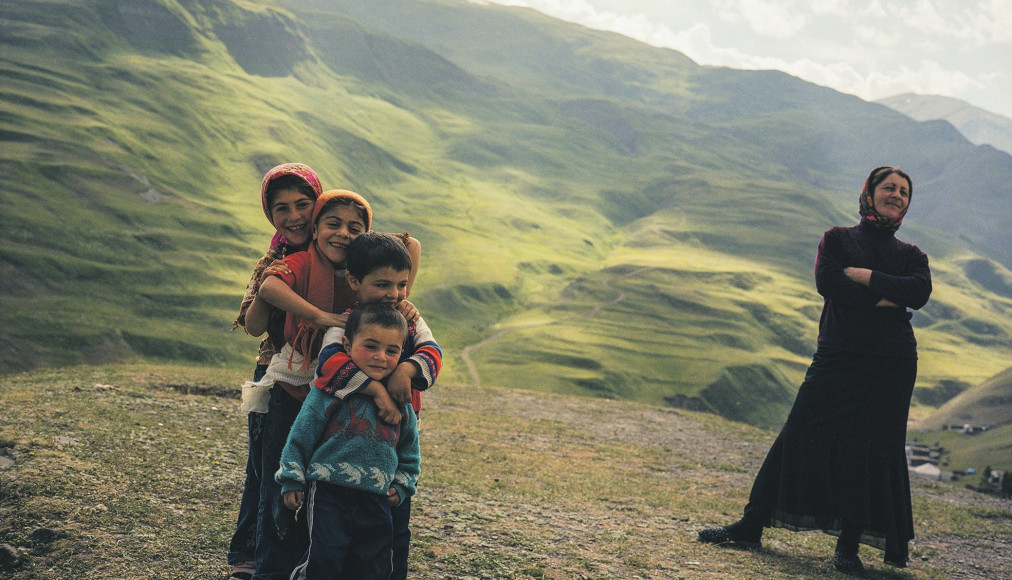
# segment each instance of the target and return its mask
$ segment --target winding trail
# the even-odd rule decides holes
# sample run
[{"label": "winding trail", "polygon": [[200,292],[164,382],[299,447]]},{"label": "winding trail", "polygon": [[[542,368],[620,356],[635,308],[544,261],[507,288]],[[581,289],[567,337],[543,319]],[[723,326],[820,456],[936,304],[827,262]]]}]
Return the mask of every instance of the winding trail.
[{"label": "winding trail", "polygon": [[504,329],[488,337],[477,343],[465,347],[461,352],[461,358],[464,362],[467,368],[471,380],[470,384],[476,387],[481,386],[479,373],[476,366],[470,356],[471,351],[484,345],[505,335],[509,331]]},{"label": "winding trail", "polygon": [[[609,302],[596,304],[589,314],[588,318],[596,317],[605,306],[611,306],[619,303],[625,299],[626,295],[621,290],[615,290],[617,296]],[[638,275],[650,269],[649,267],[644,267],[612,279],[606,279],[601,283],[606,289],[611,290],[610,285],[612,281],[618,281]]]}]

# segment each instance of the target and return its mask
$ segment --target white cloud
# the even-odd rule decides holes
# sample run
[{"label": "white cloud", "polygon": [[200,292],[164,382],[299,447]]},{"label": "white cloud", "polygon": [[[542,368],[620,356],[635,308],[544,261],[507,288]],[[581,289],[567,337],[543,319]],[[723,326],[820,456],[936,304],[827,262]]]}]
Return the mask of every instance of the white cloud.
[{"label": "white cloud", "polygon": [[878,0],[713,0],[697,3],[678,0],[492,0],[496,3],[528,7],[561,19],[623,34],[653,45],[678,50],[700,64],[746,69],[777,69],[815,83],[871,100],[903,92],[947,95],[982,104],[995,111],[1012,117],[1012,100],[1005,91],[1012,82],[1012,0],[916,0],[905,2]]},{"label": "white cloud", "polygon": [[979,46],[990,43],[1012,43],[1012,0],[918,0],[913,8],[892,4],[888,4],[888,18],[893,20],[897,26],[901,25],[909,28],[908,34],[920,35],[957,40],[973,46]]},{"label": "white cloud", "polygon": [[726,4],[718,10],[723,14],[730,13],[737,13],[745,20],[753,31],[762,36],[780,40],[790,39],[798,34],[804,27],[806,23],[806,17],[790,2],[786,2],[759,0],[736,0]]}]

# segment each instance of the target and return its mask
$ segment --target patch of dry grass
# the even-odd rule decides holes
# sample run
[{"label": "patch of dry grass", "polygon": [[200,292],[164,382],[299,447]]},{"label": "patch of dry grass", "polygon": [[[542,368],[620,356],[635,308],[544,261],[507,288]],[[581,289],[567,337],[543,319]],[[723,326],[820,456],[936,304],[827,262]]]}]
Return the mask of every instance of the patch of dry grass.
[{"label": "patch of dry grass", "polygon": [[[828,563],[834,539],[821,533],[796,534],[768,529],[761,553],[701,545],[694,540],[697,529],[736,519],[774,434],[711,416],[623,402],[550,395],[506,389],[437,385],[425,398],[422,420],[423,472],[413,514],[412,577],[422,579],[762,578],[805,578],[837,575]],[[245,423],[234,397],[243,375],[230,370],[133,366],[37,372],[0,378],[0,446],[14,449],[15,464],[0,470],[0,542],[19,551],[19,563],[0,572],[13,580],[84,577],[98,579],[168,578],[215,579],[226,573],[225,554],[235,518],[245,459]],[[1012,558],[1012,504],[952,486],[914,479],[914,499],[917,539],[912,545],[913,565],[904,571],[885,567],[877,550],[861,551],[871,576],[887,578],[999,578]]]}]

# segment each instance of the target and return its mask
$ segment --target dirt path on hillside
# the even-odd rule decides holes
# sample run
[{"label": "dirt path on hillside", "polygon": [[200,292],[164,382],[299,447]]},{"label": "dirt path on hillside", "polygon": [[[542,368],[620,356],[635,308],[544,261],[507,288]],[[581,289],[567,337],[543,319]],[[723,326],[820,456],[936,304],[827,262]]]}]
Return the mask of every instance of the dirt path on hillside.
[{"label": "dirt path on hillside", "polygon": [[468,371],[468,375],[470,378],[470,384],[475,387],[481,387],[480,377],[476,366],[471,357],[471,352],[482,347],[490,342],[495,340],[507,334],[508,330],[501,330],[496,333],[475,344],[464,347],[461,351],[460,355]]},{"label": "dirt path on hillside", "polygon": [[[626,296],[621,290],[614,290],[616,293],[616,297],[610,301],[596,305],[592,309],[588,316],[590,318],[596,317],[605,306],[611,306],[622,302]],[[602,284],[606,290],[613,290],[610,285],[612,281],[618,281],[638,275],[651,269],[649,267],[645,267],[614,278],[606,278]]]}]

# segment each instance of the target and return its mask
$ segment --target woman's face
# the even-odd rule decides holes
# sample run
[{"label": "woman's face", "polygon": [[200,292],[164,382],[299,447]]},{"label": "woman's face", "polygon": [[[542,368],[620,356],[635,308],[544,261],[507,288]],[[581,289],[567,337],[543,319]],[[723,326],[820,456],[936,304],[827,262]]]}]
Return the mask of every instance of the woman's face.
[{"label": "woman's face", "polygon": [[270,208],[273,223],[277,231],[283,235],[290,244],[297,246],[304,246],[308,243],[311,230],[310,224],[315,201],[309,196],[294,188],[280,190],[275,196]]},{"label": "woman's face", "polygon": [[345,261],[347,253],[347,248],[350,242],[366,231],[365,223],[358,209],[352,206],[342,205],[326,211],[319,216],[317,220],[315,240],[320,252],[335,265],[342,265]]},{"label": "woman's face", "polygon": [[910,197],[909,184],[902,176],[892,173],[877,185],[873,193],[873,204],[877,213],[883,217],[892,220],[897,220],[903,216],[908,206]]}]

